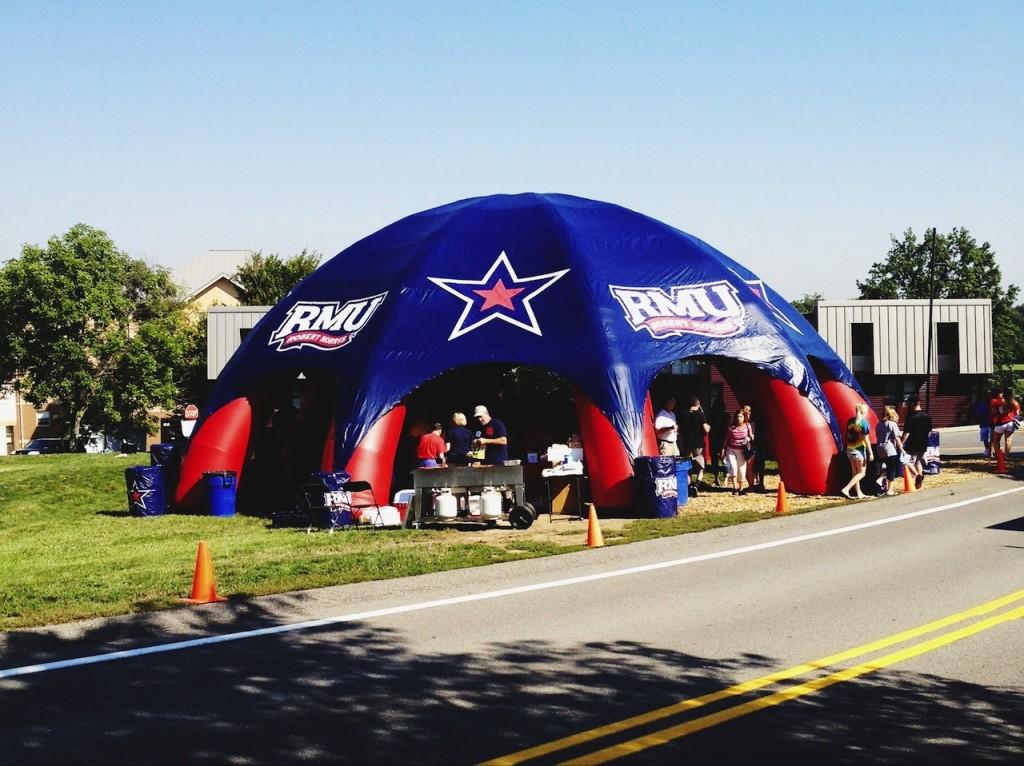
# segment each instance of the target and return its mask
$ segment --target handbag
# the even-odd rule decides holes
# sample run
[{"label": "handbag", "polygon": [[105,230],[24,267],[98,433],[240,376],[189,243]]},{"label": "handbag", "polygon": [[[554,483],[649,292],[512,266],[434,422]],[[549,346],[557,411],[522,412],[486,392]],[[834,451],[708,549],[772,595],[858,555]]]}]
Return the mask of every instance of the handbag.
[{"label": "handbag", "polygon": [[747,440],[743,447],[743,451],[745,459],[749,459],[755,455],[756,455],[756,448],[750,435],[749,428],[748,429],[748,433]]}]

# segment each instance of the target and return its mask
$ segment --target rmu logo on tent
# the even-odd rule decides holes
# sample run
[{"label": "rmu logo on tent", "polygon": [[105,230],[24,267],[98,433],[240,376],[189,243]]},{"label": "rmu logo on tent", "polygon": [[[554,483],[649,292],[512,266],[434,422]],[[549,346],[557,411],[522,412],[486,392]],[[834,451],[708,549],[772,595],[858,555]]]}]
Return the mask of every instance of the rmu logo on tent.
[{"label": "rmu logo on tent", "polygon": [[337,349],[350,343],[358,332],[365,327],[386,297],[387,292],[377,295],[348,301],[342,305],[337,302],[298,302],[291,308],[282,324],[271,335],[268,345],[278,345],[277,351],[309,347],[325,351]]},{"label": "rmu logo on tent", "polygon": [[675,335],[694,334],[717,338],[732,337],[743,330],[743,308],[738,298],[736,289],[726,280],[716,282],[670,287],[668,294],[661,287],[630,287],[609,285],[609,289],[625,311],[625,317],[636,332],[646,329],[652,337],[660,339]]}]

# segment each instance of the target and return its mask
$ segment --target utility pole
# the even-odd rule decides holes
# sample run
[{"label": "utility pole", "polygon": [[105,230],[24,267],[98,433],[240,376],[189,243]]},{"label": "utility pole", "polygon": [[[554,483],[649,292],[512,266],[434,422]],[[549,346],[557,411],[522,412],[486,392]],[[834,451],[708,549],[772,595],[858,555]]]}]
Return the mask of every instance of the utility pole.
[{"label": "utility pole", "polygon": [[933,340],[933,313],[934,291],[934,269],[936,253],[936,246],[937,234],[934,226],[931,230],[931,241],[929,263],[929,289],[928,324],[926,367],[926,397],[925,410],[930,412],[931,376],[931,367]]}]

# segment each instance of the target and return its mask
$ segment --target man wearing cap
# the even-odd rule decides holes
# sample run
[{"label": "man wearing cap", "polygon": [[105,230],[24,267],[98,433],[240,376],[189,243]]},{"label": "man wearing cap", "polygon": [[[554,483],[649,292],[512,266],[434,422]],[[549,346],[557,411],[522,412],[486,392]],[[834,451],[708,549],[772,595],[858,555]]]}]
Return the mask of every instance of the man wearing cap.
[{"label": "man wearing cap", "polygon": [[475,433],[475,446],[483,446],[485,450],[484,464],[499,465],[508,459],[507,436],[507,431],[503,422],[490,416],[487,408],[481,404],[474,408],[474,418],[478,424]]}]

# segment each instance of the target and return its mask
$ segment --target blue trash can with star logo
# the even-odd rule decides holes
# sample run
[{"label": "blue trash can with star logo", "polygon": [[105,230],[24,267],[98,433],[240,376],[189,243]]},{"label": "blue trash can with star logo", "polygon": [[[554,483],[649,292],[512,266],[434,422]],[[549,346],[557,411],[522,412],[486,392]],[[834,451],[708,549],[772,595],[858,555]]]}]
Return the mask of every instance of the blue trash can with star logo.
[{"label": "blue trash can with star logo", "polygon": [[162,465],[152,466],[143,466],[139,465],[130,467],[125,470],[125,475],[129,508],[129,513],[134,516],[145,517],[164,515],[167,509],[164,481],[164,469]]}]

